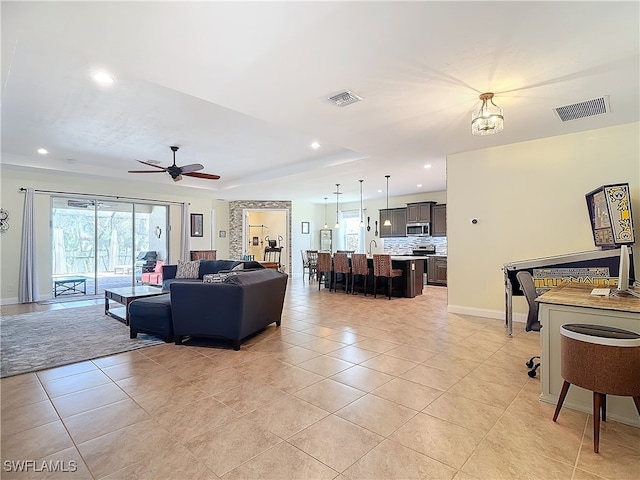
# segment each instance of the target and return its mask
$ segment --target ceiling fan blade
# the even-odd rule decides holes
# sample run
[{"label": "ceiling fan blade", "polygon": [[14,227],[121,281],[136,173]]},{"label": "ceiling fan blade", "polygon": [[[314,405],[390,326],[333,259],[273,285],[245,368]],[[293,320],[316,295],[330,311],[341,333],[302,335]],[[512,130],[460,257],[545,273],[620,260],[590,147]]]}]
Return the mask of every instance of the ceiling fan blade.
[{"label": "ceiling fan blade", "polygon": [[190,164],[182,166],[179,167],[183,173],[188,173],[196,171],[201,170],[205,167],[204,166],[200,164]]},{"label": "ceiling fan blade", "polygon": [[212,174],[203,173],[195,172],[187,173],[183,172],[183,175],[199,178],[207,179],[216,180],[220,179],[220,176]]},{"label": "ceiling fan blade", "polygon": [[127,172],[130,173],[165,173],[165,171],[163,170],[135,170],[131,171],[131,170]]},{"label": "ceiling fan blade", "polygon": [[163,167],[155,164],[140,160],[136,160],[139,162],[146,165],[163,170],[163,171],[166,170],[166,167]]}]

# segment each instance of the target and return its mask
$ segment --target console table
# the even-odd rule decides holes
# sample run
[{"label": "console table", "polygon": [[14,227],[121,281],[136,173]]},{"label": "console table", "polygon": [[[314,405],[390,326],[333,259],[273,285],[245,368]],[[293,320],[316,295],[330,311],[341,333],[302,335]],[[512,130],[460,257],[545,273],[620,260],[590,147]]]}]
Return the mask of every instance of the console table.
[{"label": "console table", "polygon": [[[561,325],[571,323],[605,325],[640,333],[640,299],[630,296],[615,296],[599,297],[590,295],[593,285],[576,283],[568,283],[551,289],[536,299],[540,304],[539,315],[542,326],[540,333],[541,339],[541,381],[542,391],[540,399],[548,403],[556,404],[564,381],[561,376],[560,346],[561,338],[560,329]],[[631,397],[612,396],[607,396],[607,417],[625,424],[640,427],[640,418]],[[588,413],[592,413],[592,392],[572,384],[563,406]],[[587,367],[589,359],[585,359],[585,368]]]}]

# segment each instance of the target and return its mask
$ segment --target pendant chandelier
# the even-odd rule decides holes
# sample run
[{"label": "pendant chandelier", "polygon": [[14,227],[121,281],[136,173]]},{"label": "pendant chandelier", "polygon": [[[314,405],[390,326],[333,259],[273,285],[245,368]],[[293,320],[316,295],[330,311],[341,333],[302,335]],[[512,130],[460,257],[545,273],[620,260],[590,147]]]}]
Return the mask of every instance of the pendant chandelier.
[{"label": "pendant chandelier", "polygon": [[363,228],[365,227],[364,221],[363,208],[363,181],[365,181],[361,179],[360,181],[359,179],[360,185],[360,227]]},{"label": "pendant chandelier", "polygon": [[327,219],[327,198],[329,197],[324,197],[325,204],[324,211],[324,224],[323,228],[326,229],[328,228]]},{"label": "pendant chandelier", "polygon": [[340,192],[339,193],[339,188],[340,184],[336,184],[336,193],[335,191],[336,197],[336,222],[334,228],[336,228],[336,229],[340,227],[338,213],[339,210],[338,205],[339,204],[338,200]]},{"label": "pendant chandelier", "polygon": [[389,181],[390,175],[385,175],[387,185],[386,188],[386,218],[383,224],[383,226],[392,226],[391,222],[389,218],[389,204],[388,200],[389,188]]},{"label": "pendant chandelier", "polygon": [[482,136],[495,134],[502,131],[504,125],[503,110],[494,104],[493,101],[494,94],[490,92],[480,94],[479,98],[483,101],[480,108],[472,113],[472,134]]}]

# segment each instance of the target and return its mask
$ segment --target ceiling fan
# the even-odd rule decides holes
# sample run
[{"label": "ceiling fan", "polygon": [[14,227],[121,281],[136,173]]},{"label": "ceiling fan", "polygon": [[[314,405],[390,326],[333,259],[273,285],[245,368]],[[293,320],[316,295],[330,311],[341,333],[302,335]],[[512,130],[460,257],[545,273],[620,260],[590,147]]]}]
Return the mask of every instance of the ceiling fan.
[{"label": "ceiling fan", "polygon": [[183,175],[199,178],[215,180],[219,179],[220,176],[212,174],[202,173],[196,172],[204,168],[204,166],[200,164],[190,164],[178,167],[176,164],[175,157],[176,151],[180,148],[177,146],[172,146],[170,147],[173,152],[173,164],[168,167],[162,167],[152,163],[140,160],[136,160],[141,163],[159,169],[157,170],[138,170],[128,171],[128,173],[155,173],[168,172],[172,179],[176,182],[181,180]]}]

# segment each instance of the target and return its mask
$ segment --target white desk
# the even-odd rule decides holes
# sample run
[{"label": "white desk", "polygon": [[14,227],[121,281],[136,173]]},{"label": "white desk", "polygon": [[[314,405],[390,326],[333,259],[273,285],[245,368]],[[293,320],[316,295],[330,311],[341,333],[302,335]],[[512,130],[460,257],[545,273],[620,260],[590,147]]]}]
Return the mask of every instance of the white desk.
[{"label": "white desk", "polygon": [[[569,283],[552,289],[536,299],[540,304],[539,317],[542,325],[541,334],[541,350],[542,389],[541,400],[556,405],[563,382],[561,375],[560,350],[560,326],[569,323],[599,324],[616,327],[640,333],[640,299],[631,296],[623,297],[599,297],[591,296],[592,285]],[[607,418],[640,428],[640,418],[631,397],[622,397],[607,395]],[[594,392],[572,385],[562,406],[589,413],[593,412],[592,401]]]}]

